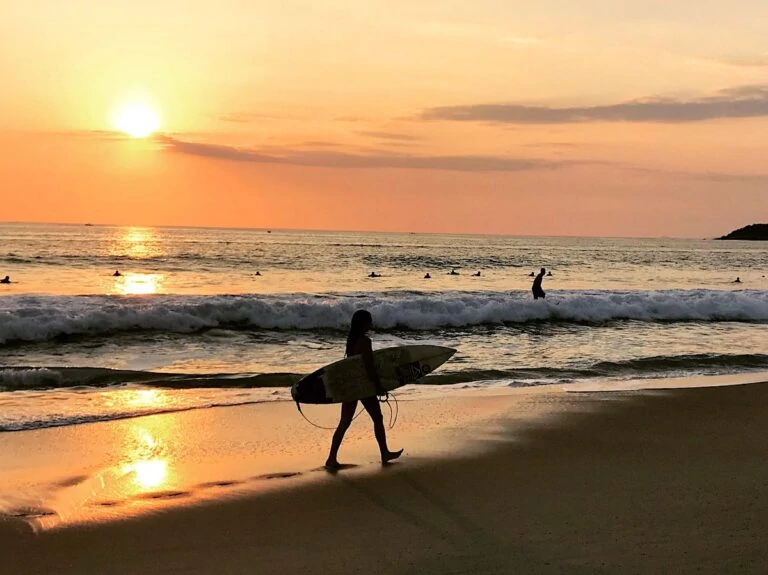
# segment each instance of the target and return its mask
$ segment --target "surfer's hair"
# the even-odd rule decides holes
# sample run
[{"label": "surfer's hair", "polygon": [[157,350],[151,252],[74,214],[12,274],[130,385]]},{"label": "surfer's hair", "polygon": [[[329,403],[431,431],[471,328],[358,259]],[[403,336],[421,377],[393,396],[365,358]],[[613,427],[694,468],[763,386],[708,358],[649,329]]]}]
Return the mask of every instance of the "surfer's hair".
[{"label": "surfer's hair", "polygon": [[347,338],[346,347],[346,355],[349,356],[353,355],[353,348],[358,339],[365,334],[368,328],[373,321],[371,313],[366,310],[357,310],[352,316],[350,328]]}]

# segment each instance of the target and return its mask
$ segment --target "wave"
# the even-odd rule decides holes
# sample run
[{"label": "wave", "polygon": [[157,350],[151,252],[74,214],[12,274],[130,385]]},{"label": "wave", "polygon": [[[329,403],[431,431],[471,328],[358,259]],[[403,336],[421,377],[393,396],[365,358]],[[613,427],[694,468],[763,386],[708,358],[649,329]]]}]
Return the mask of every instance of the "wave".
[{"label": "wave", "polygon": [[138,384],[152,387],[183,389],[220,388],[254,388],[289,387],[302,376],[298,374],[284,373],[250,374],[229,373],[217,374],[189,374],[143,371],[88,367],[47,367],[43,368],[25,367],[10,367],[0,370],[0,391],[39,390],[61,388],[103,388]]},{"label": "wave", "polygon": [[219,407],[233,407],[263,403],[263,401],[242,401],[238,402],[211,403],[200,405],[174,407],[163,409],[150,409],[94,414],[66,415],[53,415],[38,419],[34,418],[11,422],[0,422],[0,432],[24,431],[28,430],[67,426],[80,424],[113,421],[132,418],[214,408]]},{"label": "wave", "polygon": [[[768,370],[768,354],[687,354],[674,356],[656,356],[617,361],[602,361],[580,367],[565,368],[467,369],[452,371],[446,370],[427,376],[417,385],[449,385],[478,382],[508,381],[520,386],[598,378],[621,378],[658,377],[689,374],[709,374],[764,370]],[[99,368],[49,367],[42,368],[13,367],[0,370],[0,391],[26,391],[60,388],[103,388],[136,385],[168,389],[225,389],[288,388],[306,374],[292,373],[269,373],[259,374],[239,373],[191,374],[122,370]]]},{"label": "wave", "polygon": [[214,328],[305,330],[344,330],[355,310],[365,306],[373,315],[378,329],[429,330],[483,325],[549,322],[602,323],[619,320],[651,322],[768,322],[768,291],[669,290],[665,291],[554,291],[546,301],[533,301],[527,292],[421,292],[405,291],[377,293],[199,296],[10,296],[0,298],[0,344],[45,341],[68,336],[104,336],[115,333],[140,331],[151,332],[192,333]]}]

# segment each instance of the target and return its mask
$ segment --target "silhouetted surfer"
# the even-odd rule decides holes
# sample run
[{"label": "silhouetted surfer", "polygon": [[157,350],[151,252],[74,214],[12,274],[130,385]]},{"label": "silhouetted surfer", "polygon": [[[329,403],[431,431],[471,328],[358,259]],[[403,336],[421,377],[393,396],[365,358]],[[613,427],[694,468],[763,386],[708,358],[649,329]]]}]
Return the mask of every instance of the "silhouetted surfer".
[{"label": "silhouetted surfer", "polygon": [[115,277],[121,277],[122,275],[120,271],[118,270],[117,270],[112,274],[114,278]]},{"label": "silhouetted surfer", "polygon": [[377,272],[372,272],[367,276],[370,278],[377,278],[381,277],[381,275],[376,273]]},{"label": "silhouetted surfer", "polygon": [[428,273],[426,273],[424,277],[424,279],[431,279],[431,275]]},{"label": "silhouetted surfer", "polygon": [[532,287],[532,291],[534,299],[536,300],[540,298],[545,299],[545,293],[542,287],[542,282],[546,272],[545,268],[541,268],[540,272],[535,278]]},{"label": "silhouetted surfer", "polygon": [[[367,332],[374,326],[371,314],[365,310],[358,310],[353,315],[346,345],[346,357],[358,355],[362,357],[369,379],[374,384],[378,395],[383,395],[381,388],[381,383],[375,367],[371,341],[367,336]],[[394,451],[389,451],[387,444],[385,427],[378,397],[374,395],[361,400],[364,407],[373,421],[374,433],[380,450],[382,464],[398,458],[404,450]],[[354,419],[357,404],[357,400],[342,403],[340,420],[337,428],[333,436],[329,455],[325,465],[326,469],[337,470],[341,467],[337,459],[339,449],[345,434]]]},{"label": "silhouetted surfer", "polygon": [[453,268],[448,274],[449,275],[454,276],[461,275]]},{"label": "silhouetted surfer", "polygon": [[531,272],[529,275],[529,277],[535,277],[536,273],[535,275],[535,272]]},{"label": "silhouetted surfer", "polygon": [[737,277],[735,281],[732,283],[742,283],[740,279],[740,277]]},{"label": "silhouetted surfer", "polygon": [[11,282],[10,278],[7,274],[3,279],[0,280],[0,284],[10,284]]},{"label": "silhouetted surfer", "polygon": [[256,271],[255,276],[261,276],[261,275],[260,271]]},{"label": "silhouetted surfer", "polygon": [[477,273],[472,274],[472,277],[481,277],[481,272],[479,271],[475,272]]}]

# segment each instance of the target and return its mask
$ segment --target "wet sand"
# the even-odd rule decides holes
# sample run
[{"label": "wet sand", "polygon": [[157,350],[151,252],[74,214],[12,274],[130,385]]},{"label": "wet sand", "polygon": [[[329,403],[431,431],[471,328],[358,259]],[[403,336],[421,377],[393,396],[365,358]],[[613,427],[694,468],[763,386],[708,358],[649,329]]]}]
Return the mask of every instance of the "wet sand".
[{"label": "wet sand", "polygon": [[[768,387],[764,383],[729,387],[616,393],[567,393],[559,389],[516,390],[512,393],[471,395],[401,403],[401,422],[391,434],[393,447],[406,446],[405,459],[384,469],[376,463],[367,423],[357,422],[342,459],[361,465],[332,475],[315,469],[323,459],[329,432],[308,428],[286,403],[165,415],[122,422],[4,435],[0,440],[4,456],[3,475],[20,495],[36,493],[41,509],[47,504],[52,515],[0,520],[0,552],[8,573],[353,573],[764,573],[768,562]],[[60,444],[60,457],[50,460],[36,444]],[[158,461],[167,458],[165,475],[160,463],[141,471],[136,461]],[[53,477],[72,484],[49,489]],[[120,461],[113,446],[128,445]],[[99,440],[100,448],[85,448],[81,443]],[[166,447],[152,453],[151,441]],[[150,441],[134,430],[141,424]],[[47,478],[33,486],[32,475]]]}]

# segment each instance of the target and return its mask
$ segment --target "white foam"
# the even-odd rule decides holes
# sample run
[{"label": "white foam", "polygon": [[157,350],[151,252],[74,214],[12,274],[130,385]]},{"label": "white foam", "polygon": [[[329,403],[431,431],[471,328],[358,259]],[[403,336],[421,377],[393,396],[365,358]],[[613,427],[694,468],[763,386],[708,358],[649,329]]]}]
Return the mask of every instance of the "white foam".
[{"label": "white foam", "polygon": [[133,297],[99,296],[10,296],[0,299],[0,343],[12,341],[43,341],[66,335],[98,335],[135,330],[187,333],[209,328],[320,329],[346,329],[353,311],[362,307],[372,312],[376,325],[382,328],[400,327],[423,330],[443,327],[539,321],[596,322],[623,319],[652,322],[657,321],[768,321],[768,291],[670,290],[666,291],[573,291],[551,292],[547,300],[533,301],[527,292],[458,292],[426,293],[404,292],[323,295],[167,296]]}]

